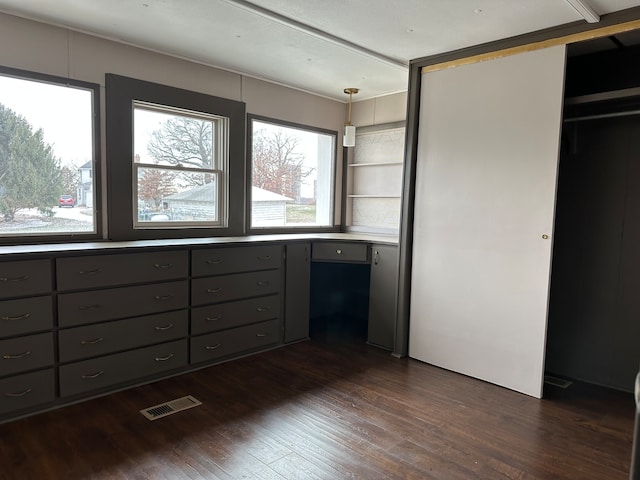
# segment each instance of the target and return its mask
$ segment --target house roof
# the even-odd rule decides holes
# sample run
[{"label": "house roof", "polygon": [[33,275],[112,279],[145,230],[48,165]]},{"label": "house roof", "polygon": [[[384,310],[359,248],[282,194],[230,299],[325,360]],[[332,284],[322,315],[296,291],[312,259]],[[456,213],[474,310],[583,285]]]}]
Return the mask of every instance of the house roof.
[{"label": "house roof", "polygon": [[[205,185],[199,186],[171,195],[165,197],[165,200],[174,201],[187,201],[209,203],[214,201],[214,197],[215,187],[214,189],[210,183]],[[266,202],[283,201],[281,202],[294,201],[290,198],[258,187],[252,187],[252,194],[251,198],[253,202]]]},{"label": "house roof", "polygon": [[166,200],[170,200],[190,201],[195,202],[210,203],[214,202],[215,185],[211,184],[207,184],[195,187],[164,197]]},{"label": "house roof", "polygon": [[290,198],[258,187],[252,186],[251,198],[252,202],[258,202],[289,201],[294,201]]}]

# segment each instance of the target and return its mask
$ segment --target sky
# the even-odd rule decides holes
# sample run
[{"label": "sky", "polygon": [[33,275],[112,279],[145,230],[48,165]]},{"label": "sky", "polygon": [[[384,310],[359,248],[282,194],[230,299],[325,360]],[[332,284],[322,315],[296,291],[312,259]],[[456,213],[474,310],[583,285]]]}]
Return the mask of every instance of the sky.
[{"label": "sky", "polygon": [[14,78],[0,75],[0,103],[24,117],[30,124],[34,132],[41,128],[44,133],[44,139],[46,143],[52,146],[55,156],[61,160],[62,165],[74,165],[78,167],[92,159],[92,91]]}]

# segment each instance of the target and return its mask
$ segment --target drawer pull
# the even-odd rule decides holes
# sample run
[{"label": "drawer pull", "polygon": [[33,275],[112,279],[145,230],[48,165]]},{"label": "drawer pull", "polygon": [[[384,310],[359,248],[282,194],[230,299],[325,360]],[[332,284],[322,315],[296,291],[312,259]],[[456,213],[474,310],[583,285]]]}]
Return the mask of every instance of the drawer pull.
[{"label": "drawer pull", "polygon": [[13,359],[20,359],[29,356],[33,352],[29,351],[22,352],[24,353],[13,355],[9,354],[3,355],[3,359],[8,359],[6,360]]},{"label": "drawer pull", "polygon": [[340,249],[336,249],[336,252],[338,255],[342,254],[342,250]]},{"label": "drawer pull", "polygon": [[172,294],[167,294],[165,295],[156,295],[154,298],[157,300],[161,301],[170,299],[174,297],[174,295]]},{"label": "drawer pull", "polygon": [[205,321],[217,321],[221,319],[222,319],[223,316],[221,315],[217,315],[215,317],[211,317],[207,316],[205,319],[207,320]]},{"label": "drawer pull", "polygon": [[206,263],[211,265],[218,264],[222,263],[224,261],[221,259],[216,259],[212,260],[207,260]]},{"label": "drawer pull", "polygon": [[208,350],[215,350],[221,347],[221,343],[218,343],[218,344],[211,346],[205,346],[205,349]]},{"label": "drawer pull", "polygon": [[155,265],[154,263],[154,268],[163,269],[168,268],[172,268],[174,265],[170,263],[168,264],[160,264],[156,263]]},{"label": "drawer pull", "polygon": [[7,397],[14,398],[18,397],[22,397],[32,392],[32,388],[28,388],[21,392],[11,393],[5,393],[4,396]]},{"label": "drawer pull", "polygon": [[268,281],[259,281],[255,283],[259,286],[265,286],[269,285],[270,282]]},{"label": "drawer pull", "polygon": [[270,255],[265,255],[263,256],[259,256],[258,255],[257,260],[261,261],[264,261],[272,259],[272,256]]},{"label": "drawer pull", "polygon": [[81,340],[80,343],[82,345],[87,345],[96,344],[101,342],[105,339],[103,337],[99,337],[91,340]]},{"label": "drawer pull", "polygon": [[25,319],[30,317],[30,313],[26,313],[21,315],[15,316],[0,316],[0,320],[6,320],[4,321],[14,320],[18,320]]},{"label": "drawer pull", "polygon": [[79,378],[86,379],[94,379],[99,377],[104,374],[104,371],[99,371],[93,374],[89,374],[81,375],[81,377]]},{"label": "drawer pull", "polygon": [[174,354],[170,354],[164,357],[155,357],[155,361],[160,362],[167,361],[174,357]]},{"label": "drawer pull", "polygon": [[3,282],[16,282],[28,280],[30,278],[29,275],[22,275],[24,276],[16,277],[0,277],[0,281]]},{"label": "drawer pull", "polygon": [[97,268],[94,269],[81,271],[78,272],[79,275],[93,275],[97,274],[101,272],[101,269]]},{"label": "drawer pull", "polygon": [[154,327],[156,331],[165,331],[170,329],[173,328],[174,324],[172,323],[169,324],[164,326],[156,326]]},{"label": "drawer pull", "polygon": [[81,310],[83,311],[87,310],[96,309],[102,308],[100,304],[93,304],[91,305],[86,305],[78,307],[80,311]]},{"label": "drawer pull", "polygon": [[267,333],[257,333],[256,336],[257,337],[261,338],[266,337],[267,337]]},{"label": "drawer pull", "polygon": [[267,312],[271,309],[268,307],[258,307],[256,310],[256,311],[262,313]]},{"label": "drawer pull", "polygon": [[208,293],[220,293],[222,291],[222,287],[216,287],[218,288],[208,289],[205,291]]}]

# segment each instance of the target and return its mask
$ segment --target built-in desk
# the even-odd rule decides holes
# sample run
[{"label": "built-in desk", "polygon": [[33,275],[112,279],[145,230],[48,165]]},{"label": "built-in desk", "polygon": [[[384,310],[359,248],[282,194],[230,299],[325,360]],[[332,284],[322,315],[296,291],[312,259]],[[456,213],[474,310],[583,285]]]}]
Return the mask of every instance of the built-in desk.
[{"label": "built-in desk", "polygon": [[396,310],[398,257],[396,245],[389,244],[318,240],[312,243],[311,296],[311,330],[319,335],[331,337],[346,335],[356,338],[362,337],[367,343],[392,351],[394,344]]},{"label": "built-in desk", "polygon": [[[382,301],[395,313],[395,288],[388,286],[392,296],[379,294],[376,266],[392,261],[384,252],[385,247],[395,251],[396,238],[349,234],[319,234],[311,235],[273,235],[220,238],[0,246],[0,423],[225,361],[279,347],[309,338],[310,296],[323,293],[314,286],[320,279],[330,279],[334,291],[358,288],[360,300],[346,302],[362,315],[383,310],[383,304],[370,308],[371,302]],[[370,343],[387,348],[393,340],[393,331],[369,315]],[[322,264],[327,268],[361,267],[361,278],[355,281],[340,273],[322,273]],[[396,318],[390,313],[383,323]]]}]

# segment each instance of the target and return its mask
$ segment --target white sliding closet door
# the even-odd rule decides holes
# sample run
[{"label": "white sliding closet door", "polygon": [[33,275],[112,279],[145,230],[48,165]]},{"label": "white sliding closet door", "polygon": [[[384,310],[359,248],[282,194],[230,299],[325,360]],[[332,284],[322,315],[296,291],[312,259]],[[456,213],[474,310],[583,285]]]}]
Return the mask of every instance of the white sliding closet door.
[{"label": "white sliding closet door", "polygon": [[542,395],[552,240],[563,95],[565,46],[558,46],[483,62],[427,73],[422,76],[415,211],[409,351],[411,357],[537,397]]}]

